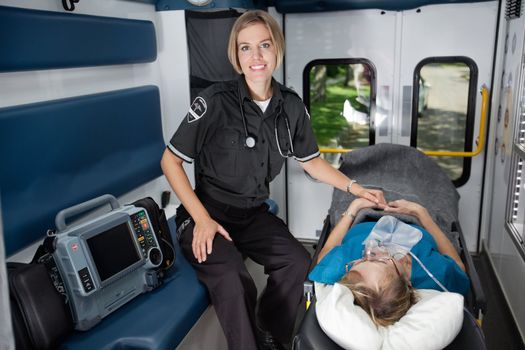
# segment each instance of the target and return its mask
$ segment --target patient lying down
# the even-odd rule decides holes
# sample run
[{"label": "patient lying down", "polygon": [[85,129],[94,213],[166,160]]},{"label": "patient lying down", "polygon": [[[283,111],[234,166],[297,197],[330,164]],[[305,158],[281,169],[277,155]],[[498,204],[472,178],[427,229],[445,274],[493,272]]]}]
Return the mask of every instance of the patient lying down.
[{"label": "patient lying down", "polygon": [[330,234],[326,243],[320,252],[317,265],[310,275],[310,279],[317,282],[329,284],[339,283],[349,288],[354,296],[354,302],[366,311],[377,326],[389,326],[401,319],[416,301],[414,288],[429,289],[454,292],[465,295],[469,288],[469,281],[463,264],[453,245],[436,224],[423,206],[403,199],[390,202],[384,211],[388,213],[408,214],[416,217],[423,227],[408,225],[389,215],[383,217],[377,222],[365,222],[357,224],[349,230],[358,211],[365,208],[374,208],[376,204],[364,199],[357,199],[352,202]]}]

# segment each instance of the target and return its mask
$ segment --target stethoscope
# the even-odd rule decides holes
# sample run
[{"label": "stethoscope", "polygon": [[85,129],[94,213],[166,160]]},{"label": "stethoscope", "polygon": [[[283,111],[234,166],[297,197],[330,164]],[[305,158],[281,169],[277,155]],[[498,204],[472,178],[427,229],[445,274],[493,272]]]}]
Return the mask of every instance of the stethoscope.
[{"label": "stethoscope", "polygon": [[[276,115],[274,119],[274,131],[278,150],[281,156],[285,158],[291,157],[294,155],[294,151],[289,121],[285,113],[282,113],[282,106],[283,105],[279,104],[278,109]],[[256,144],[256,137],[253,135],[248,133],[247,125],[243,105],[241,98],[239,93],[239,105],[241,113],[243,124],[245,136],[245,146],[250,149],[254,148]],[[290,147],[284,154],[279,140],[278,127],[278,119],[283,116],[287,131],[287,132]]]}]

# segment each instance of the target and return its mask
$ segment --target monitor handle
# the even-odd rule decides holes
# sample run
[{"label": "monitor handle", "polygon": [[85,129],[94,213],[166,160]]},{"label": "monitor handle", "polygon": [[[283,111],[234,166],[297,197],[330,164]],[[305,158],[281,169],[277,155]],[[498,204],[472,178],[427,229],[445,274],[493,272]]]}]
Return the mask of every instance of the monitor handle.
[{"label": "monitor handle", "polygon": [[114,195],[106,194],[87,201],[71,207],[62,210],[56,215],[55,222],[56,227],[58,232],[63,231],[67,228],[66,219],[81,214],[99,207],[103,205],[110,204],[113,211],[121,207]]}]

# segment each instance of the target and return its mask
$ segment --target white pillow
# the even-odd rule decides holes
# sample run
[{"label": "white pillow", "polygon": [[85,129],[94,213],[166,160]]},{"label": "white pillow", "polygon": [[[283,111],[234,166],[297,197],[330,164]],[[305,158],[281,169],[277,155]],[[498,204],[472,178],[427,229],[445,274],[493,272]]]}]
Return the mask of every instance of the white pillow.
[{"label": "white pillow", "polygon": [[425,350],[442,349],[452,342],[461,329],[463,322],[463,296],[455,293],[441,292],[433,290],[417,290],[418,302],[410,308],[406,315],[393,325],[386,327],[376,327],[366,312],[360,307],[354,304],[354,297],[351,291],[346,287],[337,283],[333,285],[326,285],[315,282],[315,288],[317,300],[316,307],[316,313],[319,324],[325,333],[336,343],[345,349],[360,350],[380,350],[409,349]]}]

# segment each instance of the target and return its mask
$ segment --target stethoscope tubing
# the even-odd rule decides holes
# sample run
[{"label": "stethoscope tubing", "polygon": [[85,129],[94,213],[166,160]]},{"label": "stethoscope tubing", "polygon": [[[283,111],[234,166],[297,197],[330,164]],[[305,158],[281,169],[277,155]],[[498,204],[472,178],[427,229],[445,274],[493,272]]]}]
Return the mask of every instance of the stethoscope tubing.
[{"label": "stethoscope tubing", "polygon": [[[277,147],[279,152],[282,157],[287,158],[294,156],[294,151],[291,133],[289,121],[285,113],[284,115],[284,119],[287,131],[287,133],[290,145],[290,151],[285,154],[283,152],[280,144],[278,132],[278,120],[282,113],[282,106],[278,105],[278,110],[274,119],[274,131]],[[256,143],[256,138],[248,133],[246,118],[242,101],[239,92],[239,106],[241,114],[245,136],[245,146],[251,149],[255,147]]]},{"label": "stethoscope tubing", "polygon": [[279,152],[282,157],[287,158],[291,157],[295,154],[294,152],[289,121],[286,115],[284,115],[284,119],[287,130],[287,134],[289,139],[290,147],[290,151],[286,154],[283,153],[280,143],[279,139],[278,130],[278,119],[281,115],[281,106],[279,106],[279,110],[275,117],[274,122],[274,130],[277,147]]}]

